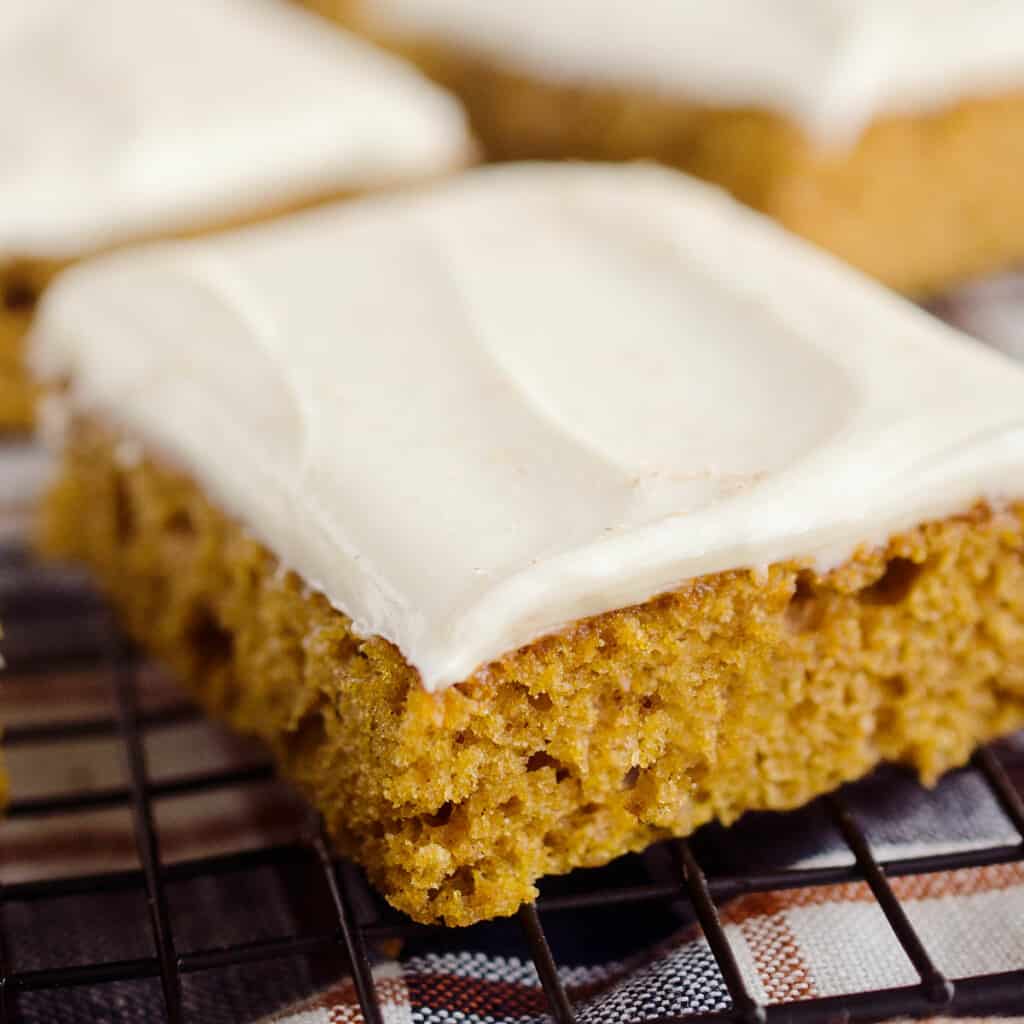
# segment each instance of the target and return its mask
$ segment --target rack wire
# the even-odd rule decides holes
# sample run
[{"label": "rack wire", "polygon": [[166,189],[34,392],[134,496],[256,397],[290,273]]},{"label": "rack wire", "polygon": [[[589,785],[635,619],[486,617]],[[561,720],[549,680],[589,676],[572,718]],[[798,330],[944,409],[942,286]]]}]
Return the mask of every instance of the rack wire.
[{"label": "rack wire", "polygon": [[[8,748],[109,737],[119,741],[126,767],[127,784],[13,800],[7,811],[8,820],[47,818],[106,808],[130,809],[139,868],[17,882],[0,889],[0,922],[5,904],[52,901],[84,892],[106,896],[132,891],[145,893],[153,955],[108,959],[98,955],[84,962],[29,970],[17,968],[13,955],[23,937],[0,924],[0,1024],[21,1022],[20,1003],[26,994],[149,979],[160,981],[164,1020],[185,1024],[182,980],[195,973],[311,955],[327,956],[335,973],[351,975],[366,1024],[383,1024],[382,1000],[373,974],[373,952],[384,940],[420,938],[430,932],[382,906],[353,866],[335,858],[320,824],[312,815],[299,841],[169,863],[163,859],[153,811],[158,801],[264,783],[273,773],[268,763],[152,779],[144,741],[148,735],[198,719],[198,712],[185,702],[151,711],[139,708],[139,659],[119,636],[101,603],[62,577],[48,578],[18,548],[0,550],[0,609],[9,668],[20,675],[33,674],[45,688],[48,673],[69,665],[86,665],[108,677],[116,714],[12,726],[4,737]],[[880,861],[856,812],[841,791],[824,801],[827,814],[853,856],[850,864],[720,874],[703,864],[698,842],[678,840],[668,843],[670,876],[611,884],[604,875],[522,907],[513,925],[538,973],[550,1018],[559,1024],[577,1021],[577,1011],[563,981],[546,926],[554,917],[602,907],[684,906],[703,932],[729,995],[729,1008],[712,1012],[644,1019],[644,1024],[702,1021],[762,1022],[875,1021],[897,1016],[1013,1012],[1024,1005],[1024,969],[952,980],[939,970],[889,882],[891,878],[1024,860],[1024,803],[995,751],[983,748],[971,763],[1017,831],[1017,839],[954,852]],[[718,909],[742,894],[864,881],[917,974],[914,985],[765,1006],[749,991]],[[313,929],[196,949],[180,949],[168,905],[168,886],[186,879],[216,878],[257,867],[301,863],[317,874],[329,897],[330,920]]]}]

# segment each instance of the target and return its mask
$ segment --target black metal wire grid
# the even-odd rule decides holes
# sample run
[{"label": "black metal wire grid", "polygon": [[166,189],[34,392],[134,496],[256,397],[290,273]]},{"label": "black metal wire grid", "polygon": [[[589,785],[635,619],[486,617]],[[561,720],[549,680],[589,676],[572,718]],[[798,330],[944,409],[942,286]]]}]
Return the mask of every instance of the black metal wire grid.
[{"label": "black metal wire grid", "polygon": [[[0,914],[6,902],[47,901],[79,893],[111,894],[132,889],[145,891],[154,955],[127,959],[102,959],[37,970],[16,970],[11,954],[22,937],[0,926],[0,1024],[17,1024],[21,994],[157,978],[162,988],[164,1019],[175,1024],[183,1023],[182,979],[192,973],[318,953],[334,955],[338,973],[350,972],[366,1024],[384,1024],[383,1005],[373,975],[370,950],[384,940],[420,937],[428,930],[394,914],[380,913],[358,870],[334,857],[321,827],[313,818],[302,842],[168,864],[163,862],[153,809],[158,801],[261,783],[273,773],[269,764],[190,774],[155,781],[148,775],[144,736],[199,716],[187,703],[144,713],[138,701],[138,663],[97,603],[46,581],[20,551],[0,552],[0,611],[8,636],[19,638],[8,660],[19,673],[45,674],[72,665],[101,666],[110,680],[116,715],[13,726],[4,735],[7,748],[115,736],[124,752],[127,785],[16,800],[7,808],[8,819],[31,819],[113,807],[130,808],[140,868],[16,883],[0,889]],[[668,843],[675,872],[670,880],[613,886],[599,885],[522,906],[516,922],[541,982],[550,1018],[560,1024],[578,1020],[562,979],[543,922],[551,916],[600,907],[648,906],[686,900],[706,939],[728,991],[732,1007],[722,1011],[643,1019],[643,1024],[701,1021],[763,1022],[876,1021],[899,1016],[1015,1012],[1024,1007],[1024,962],[1017,970],[952,980],[939,970],[890,885],[889,878],[1024,860],[1024,804],[995,751],[982,749],[972,763],[1017,831],[1017,841],[957,852],[879,861],[855,812],[840,792],[826,800],[829,816],[853,855],[851,865],[720,875],[706,871],[689,840]],[[764,1006],[747,986],[717,908],[744,894],[853,882],[865,881],[919,978],[914,985]],[[185,879],[216,876],[297,859],[315,864],[330,895],[334,923],[327,929],[179,952],[168,908],[167,885]],[[54,629],[63,623],[67,628],[60,643],[53,643]]]}]

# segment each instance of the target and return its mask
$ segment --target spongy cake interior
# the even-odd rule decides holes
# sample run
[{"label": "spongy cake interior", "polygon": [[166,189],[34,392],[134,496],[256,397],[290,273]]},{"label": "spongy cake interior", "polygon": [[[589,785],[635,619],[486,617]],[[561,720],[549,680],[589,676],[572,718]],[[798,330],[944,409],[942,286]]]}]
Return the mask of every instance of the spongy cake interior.
[{"label": "spongy cake interior", "polygon": [[127,467],[117,457],[118,440],[105,429],[80,424],[46,514],[46,550],[90,563],[134,635],[170,663],[211,712],[270,743],[282,766],[324,814],[341,847],[357,858],[391,902],[420,920],[464,924],[514,911],[541,875],[601,863],[669,834],[683,835],[711,817],[729,822],[745,810],[792,808],[889,758],[914,765],[926,781],[967,759],[976,743],[1024,725],[1024,509],[995,514],[985,507],[903,533],[822,576],[798,562],[705,576],[646,604],[591,618],[494,662],[472,680],[430,695],[392,643],[356,635],[348,621],[214,506],[188,478],[154,461]]}]

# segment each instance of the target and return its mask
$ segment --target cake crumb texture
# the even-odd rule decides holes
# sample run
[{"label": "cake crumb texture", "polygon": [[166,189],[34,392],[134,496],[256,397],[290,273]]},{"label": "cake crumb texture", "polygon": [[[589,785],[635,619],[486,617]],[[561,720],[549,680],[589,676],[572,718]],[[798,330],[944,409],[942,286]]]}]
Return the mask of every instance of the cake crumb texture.
[{"label": "cake crumb texture", "polygon": [[56,272],[56,267],[41,263],[11,263],[0,266],[0,430],[26,430],[31,427],[37,390],[23,362],[25,337],[38,299],[49,280]]},{"label": "cake crumb texture", "polygon": [[309,6],[407,57],[463,101],[475,132],[490,160],[552,159],[618,160],[653,159],[720,185],[737,198],[897,290],[923,297],[1024,260],[1024,206],[1018,186],[1024,167],[1024,92],[1018,90],[990,96],[976,96],[937,111],[881,116],[850,147],[819,145],[792,120],[767,110],[703,106],[672,95],[585,83],[546,80],[438,40],[399,37],[383,32],[358,0],[303,0]]},{"label": "cake crumb texture", "polygon": [[729,823],[746,810],[793,808],[888,759],[913,765],[926,783],[967,760],[976,744],[1024,725],[1024,504],[999,513],[982,504],[961,516],[922,525],[821,575],[799,561],[705,576],[642,605],[587,619],[490,664],[470,679],[432,696],[394,646],[380,638],[356,636],[348,619],[290,573],[183,475],[157,459],[119,466],[116,437],[103,426],[79,420],[71,430],[62,476],[47,501],[39,528],[43,551],[92,565],[132,635],[172,665],[210,712],[269,743],[282,769],[320,809],[341,850],[359,861],[391,903],[421,921],[461,925],[514,912],[544,875],[602,863],[668,835],[684,835],[713,818]]}]

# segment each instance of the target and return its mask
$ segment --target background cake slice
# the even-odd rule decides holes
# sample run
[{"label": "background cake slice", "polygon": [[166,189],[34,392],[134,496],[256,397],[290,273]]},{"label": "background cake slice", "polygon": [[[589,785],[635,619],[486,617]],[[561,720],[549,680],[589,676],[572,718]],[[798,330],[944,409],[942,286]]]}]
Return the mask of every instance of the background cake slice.
[{"label": "background cake slice", "polygon": [[287,209],[372,188],[436,176],[468,162],[472,150],[459,105],[407,65],[284,0],[92,0],[6,0],[0,11],[0,112],[5,127],[0,169],[0,428],[28,424],[33,398],[21,364],[22,341],[37,295],[54,272],[71,260],[136,239],[201,232],[235,222],[262,219]]},{"label": "background cake slice", "polygon": [[541,875],[593,863],[752,808],[791,808],[890,758],[913,764],[927,781],[967,758],[975,743],[1024,724],[1024,369],[949,329],[708,187],[657,167],[558,164],[487,168],[423,192],[366,199],[216,238],[150,247],[73,268],[47,293],[33,338],[33,366],[56,387],[49,424],[64,427],[65,470],[49,501],[43,527],[45,549],[90,563],[137,638],[169,661],[212,712],[265,739],[389,900],[419,919],[462,924],[515,910]]},{"label": "background cake slice", "polygon": [[608,1],[481,3],[476,0],[307,0],[310,5],[409,55],[463,99],[492,158],[567,157],[598,159],[653,158],[721,184],[741,199],[898,289],[920,294],[1024,260],[1024,209],[1018,184],[1024,173],[1024,9],[1016,0],[931,2],[927,0],[770,0],[649,0],[629,5]]}]

